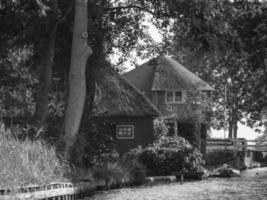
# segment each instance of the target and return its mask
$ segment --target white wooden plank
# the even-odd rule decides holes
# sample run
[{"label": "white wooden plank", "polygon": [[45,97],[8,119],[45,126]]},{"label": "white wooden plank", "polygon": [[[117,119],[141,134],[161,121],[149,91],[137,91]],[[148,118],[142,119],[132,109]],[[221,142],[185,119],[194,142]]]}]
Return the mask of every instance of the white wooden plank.
[{"label": "white wooden plank", "polygon": [[23,193],[14,194],[6,195],[1,195],[0,198],[2,200],[26,200],[30,199],[32,200],[37,199],[35,200],[42,199],[47,199],[52,197],[56,197],[66,195],[71,195],[78,194],[82,192],[93,190],[95,187],[94,185],[87,183],[83,183],[85,184],[78,184],[80,185],[75,187],[69,188],[62,188],[46,190],[33,192]]}]

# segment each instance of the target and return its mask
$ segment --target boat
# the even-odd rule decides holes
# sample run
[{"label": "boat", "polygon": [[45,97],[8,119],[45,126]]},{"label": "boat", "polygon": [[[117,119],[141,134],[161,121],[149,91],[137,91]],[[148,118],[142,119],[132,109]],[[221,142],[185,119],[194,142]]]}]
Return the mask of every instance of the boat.
[{"label": "boat", "polygon": [[220,167],[215,169],[211,172],[210,172],[209,176],[212,177],[219,177],[226,178],[235,177],[239,177],[240,175],[240,170],[234,168],[227,164],[224,164]]}]

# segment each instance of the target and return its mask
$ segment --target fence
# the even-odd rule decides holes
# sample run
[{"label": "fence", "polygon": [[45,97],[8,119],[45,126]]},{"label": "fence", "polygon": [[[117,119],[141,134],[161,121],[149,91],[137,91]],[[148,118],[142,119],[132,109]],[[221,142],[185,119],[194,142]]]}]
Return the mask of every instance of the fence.
[{"label": "fence", "polygon": [[56,182],[43,186],[33,185],[21,188],[18,189],[16,193],[12,193],[9,189],[1,189],[0,187],[0,199],[3,200],[29,200],[27,199],[36,200],[76,200],[82,198],[91,194],[95,191],[95,185],[91,183],[80,183],[76,184],[68,183]]},{"label": "fence", "polygon": [[207,152],[218,151],[244,151],[244,145],[246,144],[246,140],[242,139],[235,140],[231,139],[207,139]]},{"label": "fence", "polygon": [[208,152],[213,151],[254,151],[267,152],[267,140],[260,139],[252,140],[240,139],[242,138],[238,139],[208,139],[207,142],[207,150]]}]

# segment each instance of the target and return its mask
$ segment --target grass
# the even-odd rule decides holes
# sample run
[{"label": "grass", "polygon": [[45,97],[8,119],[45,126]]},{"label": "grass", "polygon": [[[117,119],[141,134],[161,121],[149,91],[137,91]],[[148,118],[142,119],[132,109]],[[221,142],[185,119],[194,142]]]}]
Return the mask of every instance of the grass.
[{"label": "grass", "polygon": [[14,188],[31,184],[36,184],[40,185],[49,183],[57,181],[65,181],[64,174],[69,168],[67,164],[61,159],[57,156],[56,152],[54,147],[47,144],[43,141],[39,140],[32,141],[28,139],[23,140],[18,140],[10,129],[6,128],[4,124],[0,122],[0,188]]}]

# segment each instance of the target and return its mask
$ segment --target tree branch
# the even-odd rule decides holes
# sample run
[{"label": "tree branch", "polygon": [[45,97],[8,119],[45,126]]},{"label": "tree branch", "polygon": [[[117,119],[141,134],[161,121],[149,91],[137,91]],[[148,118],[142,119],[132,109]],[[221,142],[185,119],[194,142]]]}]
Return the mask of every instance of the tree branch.
[{"label": "tree branch", "polygon": [[69,5],[69,6],[67,10],[62,17],[58,20],[53,28],[52,32],[52,36],[54,34],[56,30],[58,25],[65,20],[70,13],[71,13],[73,6],[74,0],[72,0]]},{"label": "tree branch", "polygon": [[120,10],[127,9],[133,9],[133,8],[141,10],[151,14],[155,16],[156,14],[156,13],[146,8],[141,7],[136,5],[130,5],[126,6],[123,6],[108,8],[103,9],[106,11]]}]

